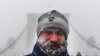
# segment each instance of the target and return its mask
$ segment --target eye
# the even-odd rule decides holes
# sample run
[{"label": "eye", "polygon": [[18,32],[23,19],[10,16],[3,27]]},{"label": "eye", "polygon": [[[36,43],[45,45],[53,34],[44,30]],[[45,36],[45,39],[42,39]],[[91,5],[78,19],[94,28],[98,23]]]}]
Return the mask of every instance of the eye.
[{"label": "eye", "polygon": [[52,31],[47,31],[45,32],[47,35],[51,35],[52,33]]},{"label": "eye", "polygon": [[51,35],[52,33],[52,31],[48,30],[44,30],[46,31],[41,32],[47,35]]},{"label": "eye", "polygon": [[64,32],[62,31],[57,31],[56,34],[60,36],[64,35]]}]

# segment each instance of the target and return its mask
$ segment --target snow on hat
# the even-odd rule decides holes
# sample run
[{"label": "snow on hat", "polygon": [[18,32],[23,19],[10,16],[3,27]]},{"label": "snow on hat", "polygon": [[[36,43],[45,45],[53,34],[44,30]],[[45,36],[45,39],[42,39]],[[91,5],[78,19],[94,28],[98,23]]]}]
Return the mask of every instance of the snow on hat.
[{"label": "snow on hat", "polygon": [[44,13],[44,14],[39,17],[38,22],[37,32],[38,38],[41,32],[41,30],[42,32],[44,28],[53,27],[59,28],[63,30],[65,33],[65,38],[66,40],[69,33],[69,27],[67,18],[62,14],[55,10],[52,10],[52,11]]}]

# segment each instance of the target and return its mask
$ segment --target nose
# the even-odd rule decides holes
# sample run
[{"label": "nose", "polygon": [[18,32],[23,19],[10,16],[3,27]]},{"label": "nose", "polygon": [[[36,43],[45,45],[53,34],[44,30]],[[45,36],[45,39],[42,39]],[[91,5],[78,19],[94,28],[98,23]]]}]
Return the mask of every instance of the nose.
[{"label": "nose", "polygon": [[50,41],[54,42],[58,42],[59,40],[59,36],[57,34],[53,33],[50,37]]}]

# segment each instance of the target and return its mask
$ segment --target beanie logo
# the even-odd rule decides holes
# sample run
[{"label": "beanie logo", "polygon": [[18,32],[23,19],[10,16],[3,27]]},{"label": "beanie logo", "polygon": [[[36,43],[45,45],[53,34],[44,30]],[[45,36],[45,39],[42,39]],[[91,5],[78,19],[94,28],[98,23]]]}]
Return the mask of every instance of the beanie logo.
[{"label": "beanie logo", "polygon": [[52,21],[56,18],[54,17],[49,17],[48,20],[49,18],[49,22],[54,22]]}]

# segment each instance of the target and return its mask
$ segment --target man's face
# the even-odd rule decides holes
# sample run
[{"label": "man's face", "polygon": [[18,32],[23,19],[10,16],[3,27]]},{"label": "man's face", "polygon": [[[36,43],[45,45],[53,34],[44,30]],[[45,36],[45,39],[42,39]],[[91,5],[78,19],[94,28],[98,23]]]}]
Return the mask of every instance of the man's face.
[{"label": "man's face", "polygon": [[58,52],[62,51],[62,48],[63,50],[66,46],[65,39],[64,31],[63,31],[60,29],[44,29],[46,30],[42,31],[38,40],[38,42],[39,42],[41,47],[43,50],[51,55],[54,54],[54,55],[60,53]]}]

